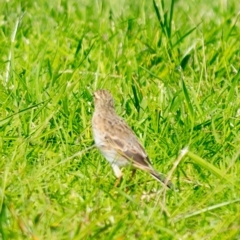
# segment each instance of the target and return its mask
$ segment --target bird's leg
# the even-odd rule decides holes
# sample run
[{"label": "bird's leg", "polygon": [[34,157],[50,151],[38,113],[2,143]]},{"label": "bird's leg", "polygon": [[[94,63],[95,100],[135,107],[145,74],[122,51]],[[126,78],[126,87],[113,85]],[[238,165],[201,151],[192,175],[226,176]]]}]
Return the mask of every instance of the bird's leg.
[{"label": "bird's leg", "polygon": [[132,167],[131,172],[132,172],[129,183],[130,183],[129,186],[129,188],[127,190],[131,189],[135,187],[135,184],[133,183],[133,179],[136,173],[137,169],[133,168]]},{"label": "bird's leg", "polygon": [[117,179],[114,185],[114,187],[118,187],[121,181],[122,177],[122,173],[119,167],[117,166],[119,165],[113,164],[112,163],[112,167],[115,175]]},{"label": "bird's leg", "polygon": [[137,170],[134,168],[132,170],[131,181],[133,179],[135,175]]},{"label": "bird's leg", "polygon": [[123,177],[121,177],[117,178],[117,180],[115,182],[114,187],[118,187],[120,185],[122,178]]}]

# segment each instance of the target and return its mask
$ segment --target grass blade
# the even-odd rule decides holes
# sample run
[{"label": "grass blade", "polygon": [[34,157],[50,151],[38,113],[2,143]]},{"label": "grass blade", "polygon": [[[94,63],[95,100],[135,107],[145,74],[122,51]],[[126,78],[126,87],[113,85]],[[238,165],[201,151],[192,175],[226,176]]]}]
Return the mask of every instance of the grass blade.
[{"label": "grass blade", "polygon": [[187,156],[191,158],[195,163],[206,169],[217,177],[221,179],[225,179],[228,182],[232,184],[231,180],[230,180],[229,176],[227,176],[224,172],[217,168],[213,165],[200,157],[193,153],[189,151],[188,150]]},{"label": "grass blade", "polygon": [[240,202],[240,198],[230,201],[224,202],[208,207],[195,211],[191,212],[192,213],[183,214],[179,216],[177,216],[174,220],[174,222],[176,222],[187,219],[188,218],[196,216],[201,214],[205,212],[211,211],[215,209],[219,208],[232,204],[239,202]]},{"label": "grass blade", "polygon": [[183,79],[182,80],[182,85],[184,94],[186,101],[187,106],[190,114],[190,119],[191,117],[192,122],[194,122],[194,112],[193,108],[188,92],[187,88]]}]

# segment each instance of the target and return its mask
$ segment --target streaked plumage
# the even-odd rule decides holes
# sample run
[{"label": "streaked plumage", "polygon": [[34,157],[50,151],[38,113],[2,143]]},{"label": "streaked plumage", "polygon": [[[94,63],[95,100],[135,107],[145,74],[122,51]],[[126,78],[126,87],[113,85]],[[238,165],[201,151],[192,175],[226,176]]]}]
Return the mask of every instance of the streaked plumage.
[{"label": "streaked plumage", "polygon": [[144,149],[138,140],[135,134],[122,118],[119,117],[115,112],[113,99],[110,93],[106,90],[97,90],[94,94],[94,101],[95,109],[92,120],[92,126],[95,143],[98,148],[103,155],[108,161],[110,163],[117,178],[122,178],[122,173],[119,167],[123,167],[129,165],[137,169],[141,169],[145,171],[150,173],[155,179],[164,183],[170,188],[172,187],[172,183],[170,181],[166,184],[164,175],[159,173],[154,170],[148,157]]}]

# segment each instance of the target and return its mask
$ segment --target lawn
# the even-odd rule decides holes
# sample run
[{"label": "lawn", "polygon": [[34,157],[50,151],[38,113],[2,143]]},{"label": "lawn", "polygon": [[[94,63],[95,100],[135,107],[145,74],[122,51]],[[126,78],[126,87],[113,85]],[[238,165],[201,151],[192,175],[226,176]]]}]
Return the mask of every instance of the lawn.
[{"label": "lawn", "polygon": [[[1,0],[0,5],[0,200],[0,239],[47,239],[51,240],[86,239],[122,240],[133,239],[174,239],[199,240],[206,239],[227,240],[240,239],[240,42],[240,2],[231,0],[211,1],[163,1],[157,0],[123,1],[113,0],[13,1]],[[141,170],[132,179],[130,169],[124,169],[124,178],[119,187],[114,186],[116,180],[111,167],[94,146],[91,128],[91,119],[93,111],[93,92],[100,88],[108,89],[113,95],[117,112],[133,129],[149,155],[155,168],[170,177],[175,186],[175,190],[169,190]]]}]

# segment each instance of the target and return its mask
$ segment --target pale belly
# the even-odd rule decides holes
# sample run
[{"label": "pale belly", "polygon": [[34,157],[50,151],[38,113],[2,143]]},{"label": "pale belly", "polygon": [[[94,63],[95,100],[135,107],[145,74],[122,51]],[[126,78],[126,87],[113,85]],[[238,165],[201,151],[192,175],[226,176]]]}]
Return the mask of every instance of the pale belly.
[{"label": "pale belly", "polygon": [[119,149],[115,149],[113,146],[112,148],[110,143],[106,141],[104,131],[102,131],[97,128],[95,128],[95,125],[93,121],[93,133],[95,144],[102,154],[111,165],[116,165],[120,167],[122,167],[130,164],[130,161],[125,158],[118,153]]},{"label": "pale belly", "polygon": [[120,167],[122,167],[126,166],[130,164],[130,161],[128,160],[124,157],[118,154],[115,150],[105,146],[100,146],[102,147],[98,147],[100,151],[102,154],[111,165],[114,164]]}]

